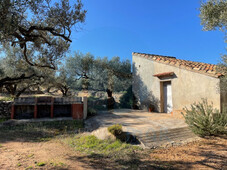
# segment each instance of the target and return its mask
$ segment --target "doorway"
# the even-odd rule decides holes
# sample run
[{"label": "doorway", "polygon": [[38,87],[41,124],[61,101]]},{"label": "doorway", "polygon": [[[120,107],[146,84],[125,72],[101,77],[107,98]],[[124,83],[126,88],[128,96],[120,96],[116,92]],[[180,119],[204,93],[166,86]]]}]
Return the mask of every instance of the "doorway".
[{"label": "doorway", "polygon": [[171,113],[173,108],[172,99],[172,88],[171,81],[167,81],[165,82],[161,82],[161,111],[165,113]]}]

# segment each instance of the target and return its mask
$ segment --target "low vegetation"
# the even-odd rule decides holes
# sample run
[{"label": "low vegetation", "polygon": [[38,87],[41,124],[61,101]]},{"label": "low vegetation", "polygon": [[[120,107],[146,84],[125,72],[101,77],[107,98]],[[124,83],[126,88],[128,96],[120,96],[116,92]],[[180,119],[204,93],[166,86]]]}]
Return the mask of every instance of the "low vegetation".
[{"label": "low vegetation", "polygon": [[11,97],[2,97],[0,100],[1,101],[13,101],[15,99]]},{"label": "low vegetation", "polygon": [[213,105],[208,103],[206,99],[203,99],[202,102],[192,104],[190,109],[185,108],[186,114],[183,114],[184,118],[185,118],[186,122],[194,133],[202,137],[213,135],[215,135],[226,134],[227,126],[227,113],[221,113],[217,110],[213,108]]},{"label": "low vegetation", "polygon": [[84,153],[89,155],[93,155],[106,156],[114,159],[117,158],[123,158],[135,153],[137,151],[142,149],[137,146],[135,146],[128,144],[124,143],[119,140],[101,140],[96,137],[92,135],[78,135],[68,140],[67,141],[68,144],[76,150]]},{"label": "low vegetation", "polygon": [[45,166],[47,164],[44,162],[39,162],[35,165],[40,166]]},{"label": "low vegetation", "polygon": [[122,129],[122,125],[118,124],[116,124],[108,127],[108,131],[115,136],[117,136],[121,134],[122,134],[123,130]]},{"label": "low vegetation", "polygon": [[9,119],[6,118],[0,118],[0,123],[5,121]]}]

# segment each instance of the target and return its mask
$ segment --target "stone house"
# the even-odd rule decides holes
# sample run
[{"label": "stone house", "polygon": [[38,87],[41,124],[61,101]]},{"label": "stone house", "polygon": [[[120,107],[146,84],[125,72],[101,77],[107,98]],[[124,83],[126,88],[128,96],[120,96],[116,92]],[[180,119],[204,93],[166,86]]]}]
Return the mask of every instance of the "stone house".
[{"label": "stone house", "polygon": [[165,113],[172,113],[176,114],[182,112],[183,108],[187,107],[189,108],[192,103],[201,101],[202,98],[206,99],[210,102],[212,102],[214,107],[221,110],[227,105],[227,96],[220,92],[219,86],[221,74],[216,72],[216,65],[189,61],[177,59],[174,57],[155,55],[151,54],[137,53],[133,53],[133,84],[132,89],[138,103],[141,108],[149,108],[154,111]]}]

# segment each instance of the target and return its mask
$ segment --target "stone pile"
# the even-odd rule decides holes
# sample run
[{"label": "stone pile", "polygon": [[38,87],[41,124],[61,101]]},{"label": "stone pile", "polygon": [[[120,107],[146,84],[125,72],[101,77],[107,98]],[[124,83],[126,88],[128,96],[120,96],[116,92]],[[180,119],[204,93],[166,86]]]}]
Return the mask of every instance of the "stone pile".
[{"label": "stone pile", "polygon": [[12,102],[10,101],[0,101],[0,118],[10,118],[11,112],[10,113],[11,109],[11,106]]}]

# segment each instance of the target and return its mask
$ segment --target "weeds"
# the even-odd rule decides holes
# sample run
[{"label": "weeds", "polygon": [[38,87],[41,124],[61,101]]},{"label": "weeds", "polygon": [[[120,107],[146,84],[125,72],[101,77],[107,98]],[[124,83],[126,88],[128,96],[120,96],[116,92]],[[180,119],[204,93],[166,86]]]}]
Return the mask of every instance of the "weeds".
[{"label": "weeds", "polygon": [[27,170],[33,169],[33,166],[29,166],[24,169]]},{"label": "weeds", "polygon": [[123,130],[122,129],[122,125],[116,124],[108,127],[108,131],[115,136],[117,136],[121,134],[122,134]]},{"label": "weeds", "polygon": [[28,158],[30,158],[34,156],[34,154],[31,154],[27,155]]},{"label": "weeds", "polygon": [[19,167],[23,165],[20,163],[17,164],[18,168]]},{"label": "weeds", "polygon": [[77,136],[68,141],[69,144],[78,151],[80,151],[89,154],[97,154],[105,156],[118,157],[123,157],[127,155],[132,154],[137,150],[141,150],[142,149],[137,146],[135,146],[128,144],[124,143],[119,140],[114,140],[116,141],[110,140],[101,140],[96,137],[92,135],[82,136],[77,135]]},{"label": "weeds", "polygon": [[60,168],[67,167],[67,165],[65,163],[61,162],[51,162],[50,165],[56,168]]},{"label": "weeds", "polygon": [[47,164],[44,162],[40,162],[35,165],[39,166],[45,166]]}]

